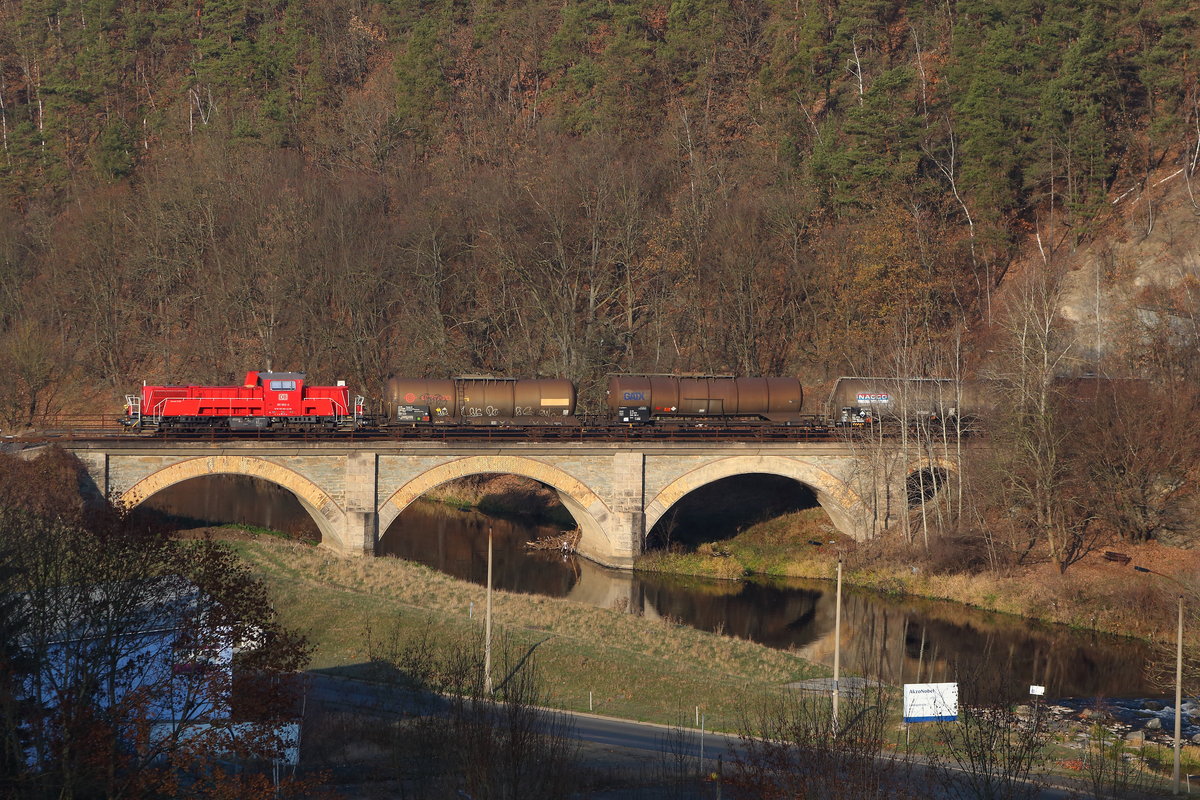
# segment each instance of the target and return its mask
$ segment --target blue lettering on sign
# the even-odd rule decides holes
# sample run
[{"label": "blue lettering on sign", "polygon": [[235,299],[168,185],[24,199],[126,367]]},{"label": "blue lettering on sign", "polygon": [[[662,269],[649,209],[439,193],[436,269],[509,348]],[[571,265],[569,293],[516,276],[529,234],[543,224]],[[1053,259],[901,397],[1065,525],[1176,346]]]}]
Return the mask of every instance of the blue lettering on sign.
[{"label": "blue lettering on sign", "polygon": [[644,392],[625,392],[623,395],[623,399],[627,401],[640,401],[644,399]]}]

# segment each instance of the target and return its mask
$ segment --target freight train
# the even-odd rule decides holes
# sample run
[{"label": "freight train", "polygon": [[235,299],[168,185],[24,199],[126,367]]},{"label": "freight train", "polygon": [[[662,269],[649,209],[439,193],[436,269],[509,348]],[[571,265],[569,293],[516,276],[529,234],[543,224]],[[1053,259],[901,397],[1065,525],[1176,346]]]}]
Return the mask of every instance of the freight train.
[{"label": "freight train", "polygon": [[[343,432],[404,426],[579,426],[575,385],[567,379],[516,379],[487,376],[429,379],[394,376],[386,382],[381,411],[368,414],[363,396],[353,396],[343,380],[332,386],[308,385],[304,373],[250,371],[240,386],[143,386],[140,394],[127,396],[122,425],[143,432],[224,429],[235,431],[304,431]],[[682,425],[751,424],[826,428],[930,420],[951,420],[991,408],[985,382],[938,379],[840,378],[826,402],[805,407],[806,393],[798,379],[778,377],[639,375],[610,375],[605,394],[608,423],[627,425]]]}]

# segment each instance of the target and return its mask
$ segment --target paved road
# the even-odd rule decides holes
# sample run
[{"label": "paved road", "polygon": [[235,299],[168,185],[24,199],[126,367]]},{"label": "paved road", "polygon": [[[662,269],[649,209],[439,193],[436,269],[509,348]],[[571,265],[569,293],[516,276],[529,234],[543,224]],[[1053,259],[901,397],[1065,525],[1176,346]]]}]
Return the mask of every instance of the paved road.
[{"label": "paved road", "polygon": [[[342,710],[387,715],[395,714],[434,713],[447,709],[448,701],[438,696],[402,689],[392,686],[351,679],[310,671],[308,697],[327,707]],[[687,731],[684,737],[672,736],[671,728],[651,723],[642,723],[581,713],[559,712],[571,722],[576,738],[597,744],[630,748],[658,753],[662,751],[665,738],[671,738],[676,752],[695,757],[700,757],[701,743],[700,731]],[[703,736],[703,750],[705,758],[730,757],[737,749],[738,739],[709,732]],[[674,739],[683,739],[676,746]]]},{"label": "paved road", "polygon": [[[377,714],[433,713],[448,706],[445,698],[403,690],[393,686],[351,679],[310,671],[309,698],[331,708]],[[699,759],[701,747],[700,732],[689,730],[682,736],[668,727],[651,723],[643,723],[579,713],[559,712],[570,720],[574,728],[574,736],[582,741],[609,747],[620,747],[656,755],[661,754],[667,746],[670,753]],[[715,764],[718,757],[727,762],[736,756],[741,746],[738,738],[709,732],[703,736],[703,757]],[[1051,786],[1036,795],[1036,800],[1071,800],[1089,796],[1081,791]],[[916,766],[917,773],[928,773],[928,767]]]}]

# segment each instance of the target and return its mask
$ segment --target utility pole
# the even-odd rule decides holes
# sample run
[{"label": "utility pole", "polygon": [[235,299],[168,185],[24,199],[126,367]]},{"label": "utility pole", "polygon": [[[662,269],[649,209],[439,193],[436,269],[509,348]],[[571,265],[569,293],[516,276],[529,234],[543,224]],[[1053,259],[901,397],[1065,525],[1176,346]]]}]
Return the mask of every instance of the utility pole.
[{"label": "utility pole", "polygon": [[840,661],[841,602],[842,590],[842,561],[839,556],[837,567],[836,595],[835,604],[835,631],[832,703],[832,731],[835,737],[838,733]]},{"label": "utility pole", "polygon": [[1181,794],[1181,746],[1182,688],[1183,636],[1184,610],[1184,596],[1180,594],[1178,600],[1177,652],[1176,667],[1176,683],[1174,725],[1173,796]]},{"label": "utility pole", "polygon": [[[1173,788],[1172,795],[1176,796],[1182,794],[1181,756],[1182,724],[1182,674],[1184,618],[1184,596],[1181,592],[1178,597],[1177,644],[1176,661],[1174,739]],[[1173,582],[1183,588],[1188,588],[1175,578],[1149,568],[1133,565],[1135,571],[1154,574]]]},{"label": "utility pole", "polygon": [[486,592],[484,671],[484,692],[490,696],[493,690],[491,671],[491,641],[492,619],[492,593],[493,571],[493,542],[492,527],[488,526],[488,533],[487,585]]}]

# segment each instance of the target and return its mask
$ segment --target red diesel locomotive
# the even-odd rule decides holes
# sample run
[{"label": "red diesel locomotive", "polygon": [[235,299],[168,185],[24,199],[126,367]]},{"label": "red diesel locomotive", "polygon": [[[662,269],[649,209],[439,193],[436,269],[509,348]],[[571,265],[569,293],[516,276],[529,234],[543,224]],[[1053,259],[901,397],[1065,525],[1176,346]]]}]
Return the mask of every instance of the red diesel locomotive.
[{"label": "red diesel locomotive", "polygon": [[335,386],[311,386],[306,383],[304,373],[249,371],[241,386],[143,386],[140,395],[127,396],[122,425],[144,431],[226,428],[239,431],[300,430],[343,431],[357,429],[363,418],[363,397],[352,398],[343,380]]}]

